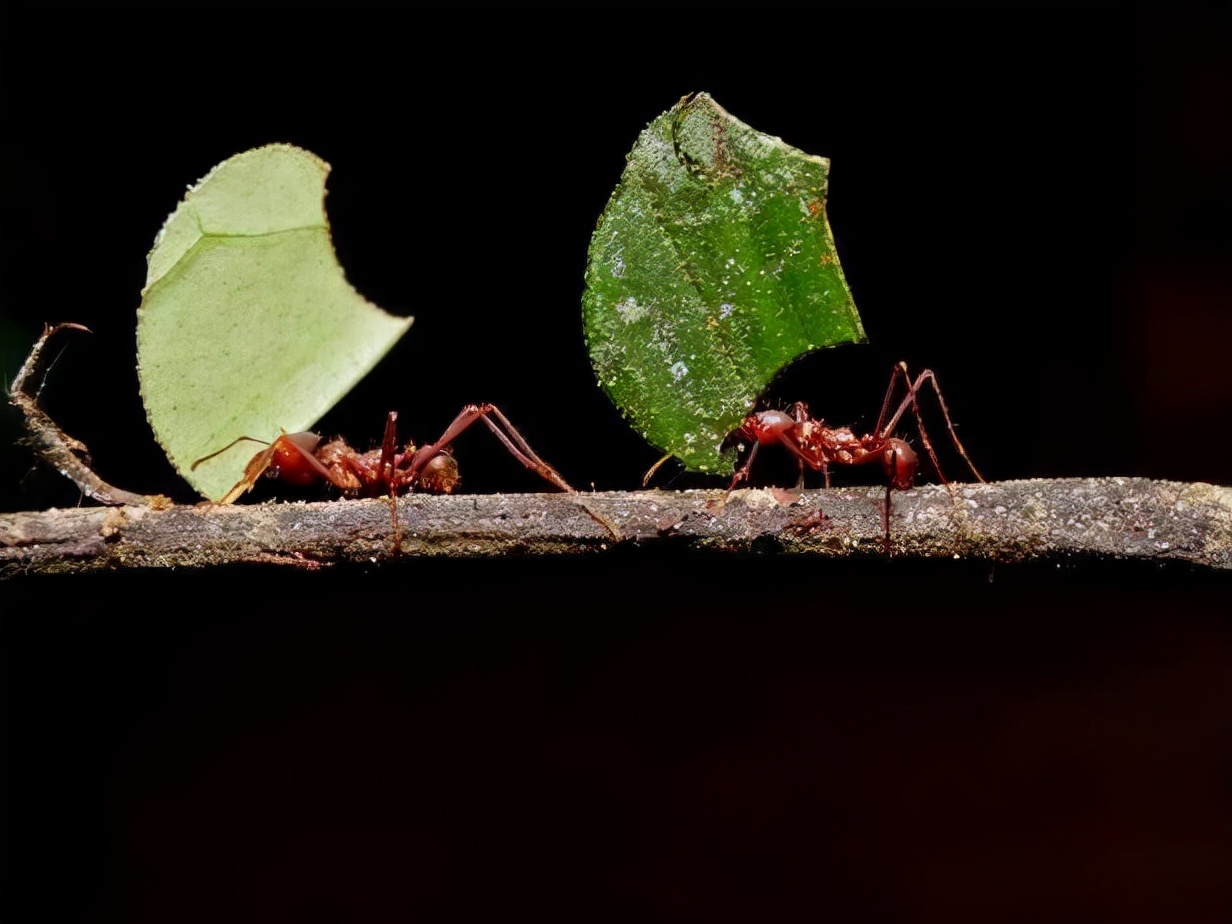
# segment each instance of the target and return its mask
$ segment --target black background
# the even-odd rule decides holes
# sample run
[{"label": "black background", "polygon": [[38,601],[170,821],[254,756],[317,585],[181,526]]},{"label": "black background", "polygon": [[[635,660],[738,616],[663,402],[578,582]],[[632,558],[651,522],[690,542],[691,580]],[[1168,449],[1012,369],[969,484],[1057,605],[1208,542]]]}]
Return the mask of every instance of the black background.
[{"label": "black background", "polygon": [[[19,578],[5,583],[6,897],[101,920],[319,920],[571,913],[672,919],[834,913],[893,918],[1212,920],[1232,910],[1232,770],[1227,582],[1167,568],[822,565],[775,558],[719,562],[629,551],[602,561],[425,563],[320,576],[147,574],[65,581]],[[147,250],[185,188],[230,154],[276,140],[303,145],[333,164],[327,203],[339,256],[352,283],[373,302],[417,317],[408,337],[320,426],[364,444],[394,407],[419,441],[435,436],[464,402],[493,400],[574,485],[629,490],[656,457],[596,388],[581,339],[579,299],[589,237],[639,130],[685,93],[705,89],[739,119],[832,161],[829,221],[871,344],[810,356],[785,374],[769,400],[805,400],[826,419],[868,425],[894,360],[936,369],[971,454],[989,478],[1114,474],[1231,483],[1229,21],[1227,4],[928,6],[598,6],[575,10],[208,7],[140,10],[7,6],[0,14],[1,363],[7,382],[45,321],[77,320],[95,333],[66,336],[41,401],[116,485],[193,500],[149,434],[136,389],[134,327]],[[0,453],[4,510],[77,504],[76,490],[57,475],[33,471],[8,413]],[[467,491],[539,490],[483,433],[458,443]]]}]

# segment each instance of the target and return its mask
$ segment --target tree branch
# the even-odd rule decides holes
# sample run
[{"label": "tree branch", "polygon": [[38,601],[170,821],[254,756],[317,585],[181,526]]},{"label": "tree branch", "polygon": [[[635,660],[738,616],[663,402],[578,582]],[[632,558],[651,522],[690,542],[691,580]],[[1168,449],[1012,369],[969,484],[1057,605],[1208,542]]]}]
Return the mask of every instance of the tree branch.
[{"label": "tree branch", "polygon": [[[711,552],[786,553],[821,557],[884,556],[883,487],[852,487],[796,493],[779,490],[614,492],[599,494],[409,495],[398,500],[396,530],[387,499],[225,506],[130,506],[0,514],[0,569],[8,576],[21,572],[62,573],[125,569],[200,568],[241,563],[275,564],[310,569],[346,562],[387,562],[403,557],[598,554],[619,546],[674,548]],[[1025,481],[925,487],[892,495],[891,531],[893,557],[968,558],[1007,563],[1031,560],[1118,559],[1187,563],[1205,569],[1232,570],[1232,487],[1130,478]]]}]

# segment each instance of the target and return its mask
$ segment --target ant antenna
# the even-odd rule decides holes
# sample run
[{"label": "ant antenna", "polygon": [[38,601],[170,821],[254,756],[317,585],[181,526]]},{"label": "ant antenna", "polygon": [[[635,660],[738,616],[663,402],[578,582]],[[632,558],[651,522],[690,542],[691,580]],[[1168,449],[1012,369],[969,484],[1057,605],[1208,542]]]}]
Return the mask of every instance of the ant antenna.
[{"label": "ant antenna", "polygon": [[190,467],[190,471],[195,471],[197,467],[201,464],[226,452],[239,443],[245,441],[255,442],[267,446],[273,445],[270,441],[266,441],[247,436],[240,436],[225,446],[213,452],[194,461]]},{"label": "ant antenna", "polygon": [[647,470],[642,479],[642,488],[648,488],[651,481],[659,469],[666,463],[675,457],[672,453],[667,453],[659,459]]}]

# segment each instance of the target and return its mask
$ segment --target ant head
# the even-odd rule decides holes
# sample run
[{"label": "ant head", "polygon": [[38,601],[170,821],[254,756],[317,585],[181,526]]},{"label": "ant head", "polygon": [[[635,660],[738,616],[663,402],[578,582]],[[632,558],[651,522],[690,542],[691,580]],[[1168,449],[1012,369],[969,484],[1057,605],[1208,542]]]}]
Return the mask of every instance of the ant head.
[{"label": "ant head", "polygon": [[888,483],[895,489],[908,490],[913,486],[919,463],[917,454],[904,440],[897,438],[887,440],[882,459]]},{"label": "ant head", "polygon": [[321,481],[320,465],[313,455],[321,441],[319,434],[308,432],[281,435],[271,445],[268,452],[268,467],[265,474],[270,477],[277,478],[290,485],[301,486],[313,485]]},{"label": "ant head", "polygon": [[796,419],[784,411],[771,409],[761,411],[746,418],[740,431],[751,441],[765,445],[778,443],[781,437],[796,424]]}]

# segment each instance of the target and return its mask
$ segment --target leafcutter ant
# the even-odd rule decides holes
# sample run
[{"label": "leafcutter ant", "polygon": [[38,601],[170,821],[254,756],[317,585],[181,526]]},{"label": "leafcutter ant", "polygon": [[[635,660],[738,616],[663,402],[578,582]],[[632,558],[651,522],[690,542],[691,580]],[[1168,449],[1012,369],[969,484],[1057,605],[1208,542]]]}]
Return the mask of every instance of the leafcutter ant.
[{"label": "leafcutter ant", "polygon": [[[300,487],[320,482],[331,484],[348,497],[395,495],[416,489],[449,494],[459,482],[457,465],[449,449],[456,438],[474,423],[482,421],[518,461],[564,492],[575,492],[562,476],[536,454],[499,408],[490,404],[465,406],[436,442],[419,448],[412,443],[399,450],[396,431],[397,411],[388,412],[381,448],[360,453],[339,437],[324,442],[316,432],[282,434],[250,460],[240,481],[219,501],[229,505],[253,487],[263,474]],[[244,440],[253,438],[242,437],[193,463],[193,468]]]},{"label": "leafcutter ant", "polygon": [[[765,410],[749,415],[731,437],[750,441],[751,449],[746,460],[736,471],[729,486],[729,492],[748,479],[751,467],[761,446],[780,444],[786,447],[798,460],[801,482],[805,466],[822,473],[826,488],[830,487],[830,467],[880,463],[886,480],[886,492],[884,516],[886,550],[890,544],[889,522],[891,491],[911,489],[919,466],[919,457],[906,441],[890,435],[909,409],[914,416],[922,443],[942,484],[948,484],[920,414],[918,398],[925,385],[929,385],[936,396],[952,443],[977,481],[984,482],[958,437],[933,370],[925,369],[912,381],[905,362],[899,362],[893,369],[876,427],[872,433],[858,437],[850,428],[830,428],[823,420],[810,418],[806,404],[797,401],[790,413],[779,410]],[[907,391],[895,407],[895,394],[901,380]]]}]

